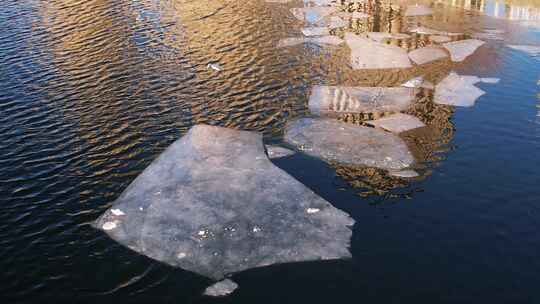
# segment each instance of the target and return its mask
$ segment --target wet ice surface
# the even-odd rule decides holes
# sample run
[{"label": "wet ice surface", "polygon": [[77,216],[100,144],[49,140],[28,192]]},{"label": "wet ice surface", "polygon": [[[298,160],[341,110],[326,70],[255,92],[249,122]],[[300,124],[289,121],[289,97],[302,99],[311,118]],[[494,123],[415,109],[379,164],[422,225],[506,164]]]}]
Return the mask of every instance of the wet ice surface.
[{"label": "wet ice surface", "polygon": [[[351,256],[348,248],[352,232],[349,227],[355,222],[346,214],[335,208],[302,184],[271,163],[265,154],[261,134],[203,125],[196,125],[183,137],[174,143],[164,152],[136,179],[101,217],[95,222],[95,226],[102,229],[113,239],[137,252],[172,266],[179,267],[216,280],[222,279],[225,275],[253,268],[282,263],[346,258]],[[121,210],[125,215],[117,216],[110,210]],[[319,212],[307,212],[315,209]]]},{"label": "wet ice surface", "polygon": [[498,82],[498,79],[494,78],[480,78],[476,76],[471,76],[459,75],[454,72],[452,72],[437,85],[435,91],[434,102],[440,104],[467,107],[473,106],[478,98],[485,94],[484,91],[475,86],[475,84],[482,82],[494,84]]},{"label": "wet ice surface", "polygon": [[414,116],[400,113],[396,113],[376,120],[366,121],[366,124],[374,126],[395,133],[399,133],[422,127],[426,126],[424,123]]},{"label": "wet ice surface", "polygon": [[432,90],[435,88],[434,84],[426,80],[421,76],[410,79],[402,84],[401,85],[402,87],[413,88],[422,88]]},{"label": "wet ice surface", "polygon": [[326,27],[311,27],[309,28],[303,28],[302,30],[302,34],[303,32],[304,36],[322,36],[329,35],[330,33],[328,28]]},{"label": "wet ice surface", "polygon": [[407,68],[413,67],[408,56],[407,51],[402,48],[396,46],[379,43],[352,33],[347,32],[345,35],[345,40],[351,50],[351,64],[354,69],[384,69]]},{"label": "wet ice surface", "polygon": [[415,161],[405,143],[397,136],[387,132],[368,127],[353,125],[345,123],[333,119],[315,118],[301,118],[287,123],[284,137],[285,141],[301,150],[307,154],[330,162],[379,168],[390,170],[399,170],[409,166]]},{"label": "wet ice surface", "polygon": [[342,113],[367,113],[390,112],[398,112],[406,110],[414,100],[414,89],[405,87],[395,87],[391,88],[377,87],[349,87],[327,86],[314,86],[309,99],[309,109],[311,114],[319,116],[331,116]]}]

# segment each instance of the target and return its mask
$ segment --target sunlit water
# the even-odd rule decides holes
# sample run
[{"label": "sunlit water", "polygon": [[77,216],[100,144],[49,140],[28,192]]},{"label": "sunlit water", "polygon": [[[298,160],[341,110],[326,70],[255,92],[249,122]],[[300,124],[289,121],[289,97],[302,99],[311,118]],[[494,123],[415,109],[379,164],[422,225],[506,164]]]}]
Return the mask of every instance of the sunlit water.
[{"label": "sunlit water", "polygon": [[[0,6],[0,257],[2,303],[98,303],[129,302],[184,303],[217,302],[240,303],[428,303],[539,303],[540,275],[540,102],[538,98],[539,59],[505,47],[506,43],[540,45],[540,4],[536,1],[423,1],[434,4],[437,13],[432,17],[379,19],[363,26],[375,31],[396,30],[406,33],[408,26],[420,24],[469,34],[488,29],[504,30],[502,40],[490,40],[473,56],[461,64],[441,62],[403,71],[355,71],[350,68],[347,47],[321,47],[309,44],[277,49],[278,40],[301,35],[301,25],[290,13],[289,8],[304,6],[301,0],[279,5],[257,1],[142,0],[136,1],[74,0],[36,1],[4,0]],[[424,75],[436,83],[452,69],[464,74],[501,78],[499,85],[479,85],[486,92],[471,109],[433,105],[429,95],[421,97],[412,112],[429,125],[426,130],[403,135],[418,160],[416,169],[423,175],[412,182],[390,177],[377,170],[329,165],[301,154],[274,162],[336,206],[350,213],[356,220],[352,243],[353,260],[285,265],[247,271],[233,277],[242,287],[227,299],[205,299],[199,295],[211,281],[188,272],[167,267],[124,248],[89,226],[154,158],[194,124],[204,123],[263,132],[268,143],[279,143],[287,120],[308,114],[306,102],[312,85],[395,86],[415,76]],[[420,36],[404,47],[413,49],[426,43]],[[361,123],[362,118],[341,117],[348,122]],[[207,64],[220,64],[222,71],[209,68]]]}]

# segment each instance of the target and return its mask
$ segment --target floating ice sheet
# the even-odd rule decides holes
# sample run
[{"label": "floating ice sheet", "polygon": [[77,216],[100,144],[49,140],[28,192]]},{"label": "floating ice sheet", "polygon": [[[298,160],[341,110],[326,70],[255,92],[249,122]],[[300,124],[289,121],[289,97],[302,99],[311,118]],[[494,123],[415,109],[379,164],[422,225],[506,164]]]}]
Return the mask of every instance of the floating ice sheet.
[{"label": "floating ice sheet", "polygon": [[399,133],[426,126],[425,124],[416,117],[408,114],[397,113],[379,119],[368,121],[366,123],[373,126],[395,133]]},{"label": "floating ice sheet", "polygon": [[[105,231],[111,238],[139,253],[167,264],[184,269],[220,281],[225,275],[242,271],[247,269],[281,263],[336,259],[351,257],[348,248],[352,232],[349,226],[355,222],[345,213],[337,209],[288,174],[272,164],[265,154],[262,136],[258,133],[233,130],[214,126],[196,125],[184,136],[175,142],[135,179],[114,203],[112,208],[122,210],[126,215],[116,217],[109,209],[96,221],[95,226],[100,228],[106,223],[115,223],[115,228]],[[316,213],[306,213],[307,208],[319,209]]]},{"label": "floating ice sheet", "polygon": [[360,166],[373,167],[390,170],[400,170],[411,165],[414,160],[406,145],[400,138],[393,134],[372,128],[343,123],[333,119],[314,118],[301,118],[288,123],[285,132],[285,140],[289,143],[296,146],[307,154],[327,161]]},{"label": "floating ice sheet", "polygon": [[400,171],[389,171],[389,174],[392,176],[403,178],[414,178],[419,176],[419,175],[416,171],[412,170],[404,170]]},{"label": "floating ice sheet", "polygon": [[433,9],[425,5],[421,4],[413,4],[415,5],[411,5],[407,6],[407,8],[405,12],[405,16],[411,17],[414,16],[419,16],[432,15],[433,13]]},{"label": "floating ice sheet", "polygon": [[407,110],[414,100],[414,89],[403,87],[388,88],[382,87],[349,87],[327,86],[314,86],[311,93],[309,101],[309,109],[313,115],[322,116],[333,116],[343,113],[366,113],[389,112],[397,112]]},{"label": "floating ice sheet", "polygon": [[327,35],[329,36],[309,37],[298,37],[286,38],[279,41],[277,46],[278,48],[285,47],[293,46],[306,43],[320,45],[320,46],[329,45],[338,45],[344,42],[343,40],[336,36]]},{"label": "floating ice sheet", "polygon": [[412,67],[407,52],[400,47],[378,43],[366,38],[361,37],[348,31],[345,35],[345,39],[351,50],[351,64],[354,69],[379,69],[402,68],[408,68]]},{"label": "floating ice sheet", "polygon": [[432,62],[438,60],[443,59],[448,57],[447,53],[442,49],[438,47],[430,46],[425,47],[414,50],[409,53],[409,58],[416,64],[420,65]]},{"label": "floating ice sheet", "polygon": [[452,61],[457,62],[461,62],[471,55],[481,46],[486,42],[482,42],[484,41],[473,39],[468,39],[442,44],[450,53]]},{"label": "floating ice sheet", "polygon": [[473,106],[478,98],[485,94],[485,92],[474,85],[480,82],[491,83],[496,83],[499,81],[494,78],[480,78],[476,76],[467,76],[459,75],[454,72],[452,72],[436,86],[434,98],[434,103],[449,105],[467,107]]}]

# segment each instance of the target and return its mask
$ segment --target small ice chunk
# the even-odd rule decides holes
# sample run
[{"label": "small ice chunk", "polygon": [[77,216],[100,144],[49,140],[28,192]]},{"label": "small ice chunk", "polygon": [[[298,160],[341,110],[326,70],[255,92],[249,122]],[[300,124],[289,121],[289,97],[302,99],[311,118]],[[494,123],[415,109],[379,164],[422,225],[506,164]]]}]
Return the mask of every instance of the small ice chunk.
[{"label": "small ice chunk", "polygon": [[302,30],[302,34],[303,32],[304,36],[320,36],[329,35],[329,29],[326,27],[312,27],[308,28],[303,28]]},{"label": "small ice chunk", "polygon": [[401,87],[412,88],[423,88],[432,90],[434,89],[434,85],[430,82],[425,80],[424,79],[421,75],[420,77],[417,77],[413,78],[402,84],[401,83]]},{"label": "small ice chunk", "polygon": [[207,232],[204,230],[200,230],[199,232],[198,230],[198,235],[201,236],[205,236]]},{"label": "small ice chunk", "polygon": [[251,230],[255,233],[260,232],[262,229],[260,227],[256,226]]},{"label": "small ice chunk", "polygon": [[182,259],[186,257],[187,255],[186,253],[182,252],[181,252],[177,254],[177,258],[180,259]]},{"label": "small ice chunk", "polygon": [[207,67],[212,69],[216,71],[221,71],[222,69],[220,65],[218,64],[211,63],[207,65]]},{"label": "small ice chunk", "polygon": [[463,35],[463,33],[459,33],[442,31],[422,26],[417,26],[409,29],[409,32],[414,33],[428,35],[435,35],[454,36],[458,36]]},{"label": "small ice chunk", "polygon": [[119,209],[111,209],[111,213],[116,216],[124,216],[125,214],[124,212]]},{"label": "small ice chunk", "polygon": [[500,79],[498,78],[480,78],[480,81],[484,83],[491,84],[495,84],[499,83]]},{"label": "small ice chunk", "polygon": [[414,5],[409,5],[406,10],[405,15],[405,16],[410,17],[415,16],[419,16],[432,15],[433,13],[433,9],[425,5],[420,4],[416,4]]},{"label": "small ice chunk", "polygon": [[313,214],[316,213],[320,211],[320,209],[316,208],[308,208],[307,210],[306,208],[306,212],[309,214]]},{"label": "small ice chunk", "polygon": [[290,156],[295,154],[295,152],[289,149],[284,148],[279,146],[267,145],[266,148],[268,156],[270,159],[274,159],[286,157]]},{"label": "small ice chunk", "polygon": [[475,76],[461,76],[454,72],[452,72],[438,84],[435,91],[434,102],[439,104],[468,107],[473,106],[478,98],[485,94],[485,92],[473,85],[481,81],[481,79]]},{"label": "small ice chunk", "polygon": [[378,127],[391,132],[396,133],[400,133],[425,126],[426,125],[415,116],[399,113],[388,116],[375,120],[367,121],[366,123],[373,126]]},{"label": "small ice chunk", "polygon": [[474,39],[465,39],[467,40],[462,40],[443,44],[444,47],[450,52],[451,58],[453,62],[461,62],[471,55],[481,46],[486,43],[482,41]]},{"label": "small ice chunk", "polygon": [[400,171],[389,171],[389,174],[392,176],[404,178],[414,178],[419,176],[419,175],[416,171],[412,170],[404,170]]},{"label": "small ice chunk", "polygon": [[225,280],[220,281],[211,286],[210,286],[204,291],[204,295],[214,297],[220,297],[228,295],[232,293],[238,288],[238,284],[233,281],[229,279],[225,279]]},{"label": "small ice chunk", "polygon": [[431,46],[427,46],[414,50],[409,53],[409,58],[414,62],[419,65],[429,63],[438,60],[443,59],[448,57],[447,53],[442,49],[438,47]]},{"label": "small ice chunk", "polygon": [[105,222],[102,227],[102,229],[106,231],[115,229],[117,226],[118,225],[114,222]]}]

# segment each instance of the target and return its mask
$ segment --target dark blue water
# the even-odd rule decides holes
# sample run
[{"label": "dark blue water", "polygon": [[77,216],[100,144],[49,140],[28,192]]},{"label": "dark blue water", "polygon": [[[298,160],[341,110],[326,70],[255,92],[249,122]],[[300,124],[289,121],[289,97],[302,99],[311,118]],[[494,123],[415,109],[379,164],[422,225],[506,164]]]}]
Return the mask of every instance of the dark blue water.
[{"label": "dark blue water", "polygon": [[[298,34],[298,25],[287,9],[302,2],[278,5],[257,1],[66,0],[62,1],[4,0],[0,5],[0,294],[3,303],[138,303],[353,303],[539,303],[540,269],[540,123],[537,81],[540,77],[540,60],[503,46],[507,43],[540,44],[540,32],[504,20],[474,19],[477,14],[438,8],[447,16],[429,22],[469,28],[502,28],[507,32],[503,41],[491,41],[463,64],[440,63],[428,66],[427,70],[354,72],[347,65],[346,50],[307,46],[276,50],[277,40]],[[487,93],[472,108],[452,108],[431,105],[414,110],[428,123],[428,134],[412,133],[404,136],[418,159],[419,178],[410,182],[391,178],[378,171],[329,165],[301,154],[274,162],[313,190],[355,218],[351,260],[283,265],[251,270],[233,276],[241,287],[232,296],[222,299],[203,298],[200,294],[211,283],[208,279],[155,262],[117,244],[89,226],[146,166],[196,122],[264,132],[266,142],[280,142],[286,120],[305,114],[309,88],[315,84],[333,84],[394,86],[420,73],[437,82],[452,69],[464,74],[501,78],[497,85],[479,84]],[[210,63],[218,63],[224,68],[220,73],[206,67]]]}]

